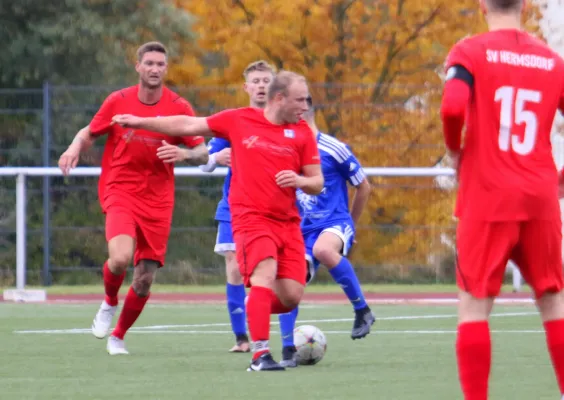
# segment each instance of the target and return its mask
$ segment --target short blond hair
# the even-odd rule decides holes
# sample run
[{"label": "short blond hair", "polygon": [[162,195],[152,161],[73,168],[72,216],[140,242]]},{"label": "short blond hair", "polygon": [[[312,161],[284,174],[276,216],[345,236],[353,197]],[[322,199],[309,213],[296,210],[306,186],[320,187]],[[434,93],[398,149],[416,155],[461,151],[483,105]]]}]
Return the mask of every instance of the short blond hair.
[{"label": "short blond hair", "polygon": [[281,93],[285,96],[288,96],[288,89],[292,83],[296,81],[300,81],[307,82],[305,76],[289,71],[285,71],[283,70],[276,74],[273,80],[268,89],[268,100],[273,100],[277,93]]},{"label": "short blond hair", "polygon": [[274,75],[276,74],[275,69],[274,67],[267,62],[263,60],[258,60],[248,65],[245,69],[243,73],[245,80],[247,79],[249,74],[256,71],[267,72],[271,72],[273,76]]},{"label": "short blond hair", "polygon": [[156,52],[163,53],[166,57],[167,53],[167,50],[165,46],[161,43],[157,41],[152,41],[144,44],[139,47],[137,51],[137,57],[138,61],[142,60],[144,55],[149,52]]}]

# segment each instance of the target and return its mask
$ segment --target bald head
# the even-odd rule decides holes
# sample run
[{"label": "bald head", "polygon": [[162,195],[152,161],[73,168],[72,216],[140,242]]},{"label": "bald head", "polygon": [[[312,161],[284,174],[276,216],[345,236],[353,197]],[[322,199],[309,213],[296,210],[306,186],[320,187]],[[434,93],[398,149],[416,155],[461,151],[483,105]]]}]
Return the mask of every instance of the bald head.
[{"label": "bald head", "polygon": [[284,97],[288,96],[290,87],[295,83],[301,83],[306,84],[306,80],[304,76],[298,74],[290,71],[281,71],[276,74],[268,90],[268,100],[271,101],[275,98],[277,94],[281,93]]}]

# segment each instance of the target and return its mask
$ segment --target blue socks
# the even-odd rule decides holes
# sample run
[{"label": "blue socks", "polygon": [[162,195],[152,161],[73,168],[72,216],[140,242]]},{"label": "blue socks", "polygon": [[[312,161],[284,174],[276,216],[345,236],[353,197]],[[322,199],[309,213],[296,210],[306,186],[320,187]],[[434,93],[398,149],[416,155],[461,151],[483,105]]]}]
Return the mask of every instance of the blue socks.
[{"label": "blue socks", "polygon": [[353,306],[354,310],[359,310],[368,307],[361,289],[360,284],[352,266],[346,257],[342,257],[338,265],[331,269],[328,270],[335,282],[340,285]]},{"label": "blue socks", "polygon": [[246,334],[246,315],[244,302],[246,294],[244,285],[232,285],[227,283],[226,289],[227,305],[231,323],[233,333],[236,335],[242,335]]},{"label": "blue socks", "polygon": [[298,306],[291,311],[287,313],[283,314],[279,314],[280,330],[282,341],[282,347],[294,346],[294,334],[293,334],[298,313]]}]

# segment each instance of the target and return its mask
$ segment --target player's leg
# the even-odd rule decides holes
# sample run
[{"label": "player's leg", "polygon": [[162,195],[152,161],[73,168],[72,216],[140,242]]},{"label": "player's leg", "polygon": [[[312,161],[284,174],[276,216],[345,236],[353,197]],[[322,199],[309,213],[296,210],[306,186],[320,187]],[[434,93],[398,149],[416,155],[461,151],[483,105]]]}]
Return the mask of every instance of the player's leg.
[{"label": "player's leg", "polygon": [[278,250],[280,244],[267,226],[253,226],[248,224],[244,231],[234,229],[234,234],[238,265],[245,284],[250,289],[246,304],[248,327],[251,339],[251,349],[253,357],[248,371],[274,371],[285,370],[272,357],[269,347],[270,321],[274,283],[276,278]]},{"label": "player's leg", "polygon": [[335,282],[341,287],[354,308],[355,316],[351,336],[353,340],[363,338],[370,333],[371,326],[375,321],[375,316],[366,302],[360,283],[352,265],[346,257],[349,247],[352,243],[353,237],[353,231],[349,224],[342,224],[322,231],[313,248],[313,255],[320,263],[326,266]]},{"label": "player's leg", "polygon": [[91,329],[94,336],[101,339],[107,336],[110,329],[118,304],[118,293],[125,277],[127,268],[131,262],[133,257],[135,246],[135,223],[132,215],[125,209],[114,208],[109,210],[106,215],[106,239],[108,242],[108,251],[109,259],[104,263],[103,270],[103,278],[105,293],[105,298],[100,307],[93,321]]},{"label": "player's leg", "polygon": [[[298,366],[295,356],[297,350],[294,343],[294,331],[297,318],[299,311],[299,307],[295,307],[292,311],[279,314],[280,331],[282,342],[282,359],[280,364],[286,368],[293,368]],[[307,271],[306,284],[312,280],[319,265],[319,263],[313,257],[313,246],[319,235],[319,231],[313,231],[303,236],[305,248]]]},{"label": "player's leg", "polygon": [[561,221],[559,217],[553,221],[528,221],[523,223],[519,249],[515,256],[515,260],[520,268],[526,281],[533,289],[546,334],[547,349],[550,355],[560,391],[560,395],[564,397],[564,295],[563,291],[564,283],[562,268],[562,244]]},{"label": "player's leg", "polygon": [[458,254],[456,268],[459,293],[457,337],[455,346],[460,384],[465,400],[486,400],[488,396],[489,377],[491,366],[491,345],[490,330],[488,321],[495,297],[499,294],[502,285],[509,256],[519,237],[519,222],[488,222],[463,219],[459,221],[457,232],[457,248]]},{"label": "player's leg", "polygon": [[115,328],[109,338],[107,346],[108,353],[112,355],[121,354],[128,354],[124,342],[124,336],[138,318],[150,297],[150,291],[157,269],[164,265],[165,256],[170,229],[170,219],[155,220],[138,217],[137,244],[134,256],[134,263],[135,267],[131,286],[128,291],[123,307]]},{"label": "player's leg", "polygon": [[235,245],[233,237],[231,223],[226,221],[219,221],[216,243],[214,251],[218,254],[224,256],[226,265],[226,295],[227,305],[232,331],[235,335],[236,343],[230,350],[230,352],[250,352],[250,347],[246,327],[245,296],[246,296],[245,289],[238,266],[235,251]]}]

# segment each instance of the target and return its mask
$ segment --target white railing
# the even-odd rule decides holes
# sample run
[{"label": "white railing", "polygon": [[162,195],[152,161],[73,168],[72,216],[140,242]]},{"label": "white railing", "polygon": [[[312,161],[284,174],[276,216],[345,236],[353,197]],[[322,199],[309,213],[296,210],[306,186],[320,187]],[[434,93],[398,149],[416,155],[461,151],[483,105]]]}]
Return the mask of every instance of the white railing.
[{"label": "white railing", "polygon": [[[0,170],[0,176],[16,176],[16,289],[23,290],[26,284],[26,192],[26,178],[29,176],[62,176],[60,169],[55,167],[2,167]],[[369,176],[402,177],[429,177],[454,176],[454,170],[447,168],[441,168],[433,167],[431,168],[365,168],[364,171]],[[227,168],[218,168],[213,173],[202,172],[198,167],[176,167],[174,171],[176,176],[208,177],[211,176],[225,176],[227,172]],[[97,167],[80,167],[71,171],[71,176],[99,176],[101,172],[101,168]]]}]

